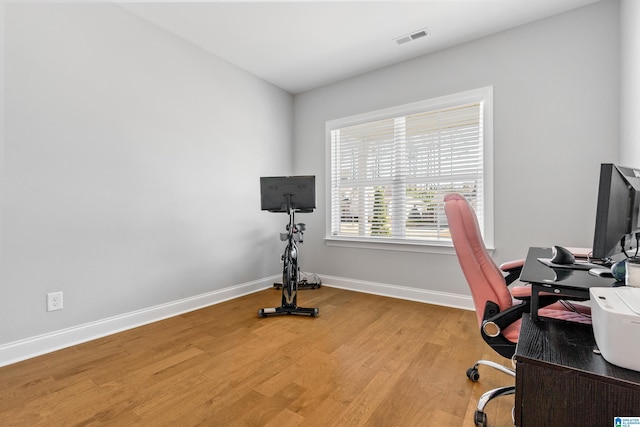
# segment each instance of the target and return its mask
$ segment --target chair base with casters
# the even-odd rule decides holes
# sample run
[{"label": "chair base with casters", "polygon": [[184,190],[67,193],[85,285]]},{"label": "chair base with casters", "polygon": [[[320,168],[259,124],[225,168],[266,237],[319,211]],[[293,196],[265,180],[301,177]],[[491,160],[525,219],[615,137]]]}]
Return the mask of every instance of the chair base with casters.
[{"label": "chair base with casters", "polygon": [[[488,403],[495,398],[503,396],[515,394],[515,386],[505,386],[489,390],[482,394],[478,401],[476,409],[474,413],[474,422],[476,426],[487,427],[487,417],[484,411],[485,408]],[[494,362],[486,360],[478,360],[473,366],[467,370],[467,376],[471,381],[476,382],[480,379],[480,375],[478,369],[480,365],[488,366],[500,371],[515,378],[516,374],[514,369],[511,369]]]}]

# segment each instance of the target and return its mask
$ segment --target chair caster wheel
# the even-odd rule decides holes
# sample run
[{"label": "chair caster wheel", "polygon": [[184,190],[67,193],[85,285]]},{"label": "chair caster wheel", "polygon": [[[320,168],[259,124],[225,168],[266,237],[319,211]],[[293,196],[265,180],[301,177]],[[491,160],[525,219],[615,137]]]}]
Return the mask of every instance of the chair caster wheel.
[{"label": "chair caster wheel", "polygon": [[314,308],[313,310],[312,317],[318,317],[319,313],[319,309],[318,308]]},{"label": "chair caster wheel", "polygon": [[469,368],[466,373],[467,376],[471,381],[476,382],[479,380],[480,376],[477,368]]},{"label": "chair caster wheel", "polygon": [[474,413],[474,420],[475,426],[486,427],[487,427],[487,418],[485,413],[481,411],[476,410]]},{"label": "chair caster wheel", "polygon": [[261,318],[267,317],[266,316],[264,312],[264,309],[259,309],[258,312],[258,317]]}]

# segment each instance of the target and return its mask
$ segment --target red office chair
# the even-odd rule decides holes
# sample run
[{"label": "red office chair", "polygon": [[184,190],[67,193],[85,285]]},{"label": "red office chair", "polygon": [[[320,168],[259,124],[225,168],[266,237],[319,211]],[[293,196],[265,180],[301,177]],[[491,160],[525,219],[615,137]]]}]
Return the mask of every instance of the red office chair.
[{"label": "red office chair", "polygon": [[[531,292],[529,286],[516,286],[509,289],[508,285],[518,278],[525,260],[504,263],[500,268],[493,261],[483,242],[476,215],[470,204],[462,195],[453,193],[445,196],[445,211],[454,247],[473,298],[482,337],[495,351],[506,358],[510,358],[514,355],[520,329],[521,318],[524,313],[530,312],[530,298]],[[557,318],[584,323],[591,323],[589,307],[574,305],[569,307],[557,302],[561,296],[553,295],[543,295],[541,299],[539,314],[543,316]],[[484,407],[494,398],[515,393],[515,386],[508,386],[491,390],[483,394],[478,403],[474,416],[475,426],[486,426],[487,421]],[[478,366],[483,365],[489,366],[515,377],[515,371],[493,362],[479,359],[467,372],[468,378],[475,382],[479,379]]]}]

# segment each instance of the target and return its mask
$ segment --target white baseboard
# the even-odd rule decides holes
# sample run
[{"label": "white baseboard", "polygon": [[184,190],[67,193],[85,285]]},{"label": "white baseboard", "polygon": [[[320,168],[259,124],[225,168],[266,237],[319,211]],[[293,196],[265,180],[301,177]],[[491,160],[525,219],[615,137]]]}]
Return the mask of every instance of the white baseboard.
[{"label": "white baseboard", "polygon": [[[274,276],[252,282],[230,287],[120,315],[60,330],[1,345],[0,346],[0,367],[82,343],[192,311],[272,287],[274,280],[278,280],[281,276]],[[464,309],[474,310],[472,299],[468,296],[393,285],[320,275],[323,285],[354,291]]]},{"label": "white baseboard", "polygon": [[332,287],[390,297],[432,304],[470,310],[475,310],[472,298],[466,295],[455,294],[387,284],[350,279],[320,275],[323,284]]},{"label": "white baseboard", "polygon": [[271,277],[206,293],[112,317],[48,333],[9,343],[0,346],[0,367],[92,340],[185,313],[216,304],[271,287],[280,276]]}]

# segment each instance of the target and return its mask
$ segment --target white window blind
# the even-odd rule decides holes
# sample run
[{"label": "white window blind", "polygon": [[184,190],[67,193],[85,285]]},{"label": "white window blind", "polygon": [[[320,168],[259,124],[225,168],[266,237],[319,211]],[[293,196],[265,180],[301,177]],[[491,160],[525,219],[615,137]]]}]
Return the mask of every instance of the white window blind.
[{"label": "white window blind", "polygon": [[329,237],[367,239],[379,241],[414,241],[450,245],[450,237],[443,206],[443,196],[450,192],[459,192],[469,199],[476,211],[483,233],[485,229],[486,180],[485,133],[487,98],[490,94],[486,89],[468,92],[358,117],[353,120],[346,119],[330,122],[327,128],[330,141],[330,228]]}]

